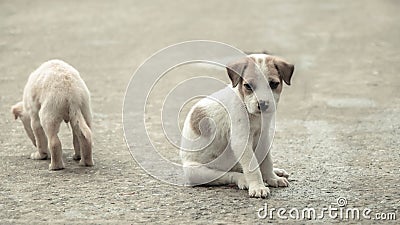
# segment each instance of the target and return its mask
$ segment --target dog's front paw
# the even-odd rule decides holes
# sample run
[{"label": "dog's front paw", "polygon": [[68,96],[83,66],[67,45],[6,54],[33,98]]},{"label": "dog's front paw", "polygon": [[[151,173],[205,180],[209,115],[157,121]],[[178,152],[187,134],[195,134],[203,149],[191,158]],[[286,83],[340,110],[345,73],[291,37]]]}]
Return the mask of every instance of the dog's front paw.
[{"label": "dog's front paw", "polygon": [[269,188],[267,187],[263,184],[256,184],[252,185],[249,185],[249,195],[250,197],[261,198],[266,198],[270,193]]},{"label": "dog's front paw", "polygon": [[278,168],[274,168],[273,170],[276,175],[280,177],[290,178],[289,177],[289,173],[288,173],[283,169]]},{"label": "dog's front paw", "polygon": [[289,184],[288,180],[284,177],[279,177],[275,178],[267,178],[266,181],[269,186],[276,187],[288,187],[289,185]]},{"label": "dog's front paw", "polygon": [[36,152],[35,152],[31,154],[30,157],[31,159],[36,160],[42,160],[47,159],[48,155],[48,154]]}]

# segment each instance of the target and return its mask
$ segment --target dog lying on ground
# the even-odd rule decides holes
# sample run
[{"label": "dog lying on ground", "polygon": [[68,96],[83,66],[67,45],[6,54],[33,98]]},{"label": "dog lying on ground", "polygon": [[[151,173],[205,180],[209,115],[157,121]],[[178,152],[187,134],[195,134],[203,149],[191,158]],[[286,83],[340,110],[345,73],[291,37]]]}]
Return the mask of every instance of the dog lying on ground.
[{"label": "dog lying on ground", "polygon": [[81,78],[78,71],[68,64],[60,60],[51,60],[44,63],[31,74],[24,89],[23,100],[12,107],[12,112],[16,118],[21,120],[28,136],[38,151],[31,154],[31,159],[39,160],[48,158],[50,149],[51,162],[49,166],[49,170],[59,170],[64,168],[64,164],[62,158],[62,147],[58,135],[59,129],[62,121],[69,122],[71,126],[73,135],[73,144],[75,153],[73,157],[74,160],[80,160],[79,164],[83,166],[93,166],[92,153],[92,140],[91,123],[92,117],[90,105],[90,94],[87,87]]},{"label": "dog lying on ground", "polygon": [[[264,181],[270,186],[277,187],[287,187],[289,183],[286,178],[290,175],[285,171],[274,167],[269,148],[273,140],[269,135],[270,122],[278,102],[284,82],[289,86],[294,69],[293,65],[278,57],[262,54],[252,54],[228,66],[227,71],[231,81],[231,85],[197,102],[191,109],[184,123],[182,137],[180,155],[183,165],[184,175],[188,185],[214,185],[235,184],[241,189],[248,189],[250,197],[266,197],[269,193],[269,189],[265,186]],[[268,85],[273,92],[269,90]]]}]

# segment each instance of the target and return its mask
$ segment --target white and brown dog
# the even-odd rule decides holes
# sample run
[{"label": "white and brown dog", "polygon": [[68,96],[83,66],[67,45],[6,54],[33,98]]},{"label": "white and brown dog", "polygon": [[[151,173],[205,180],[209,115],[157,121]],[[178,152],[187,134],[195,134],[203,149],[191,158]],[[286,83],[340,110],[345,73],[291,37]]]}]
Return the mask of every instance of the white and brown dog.
[{"label": "white and brown dog", "polygon": [[235,184],[241,189],[249,189],[249,197],[266,197],[269,193],[269,189],[265,186],[264,182],[273,187],[287,187],[289,183],[286,178],[290,175],[282,169],[273,168],[271,154],[269,150],[272,142],[272,136],[270,132],[271,121],[275,111],[275,105],[278,104],[284,81],[289,86],[294,69],[293,65],[278,57],[262,54],[253,54],[228,66],[227,71],[231,81],[231,85],[197,102],[191,109],[184,123],[182,137],[180,154],[183,165],[185,178],[188,185],[214,185]]},{"label": "white and brown dog", "polygon": [[91,123],[92,117],[90,105],[90,94],[84,82],[81,78],[78,71],[68,64],[60,60],[51,60],[42,64],[39,68],[32,72],[24,89],[23,100],[12,107],[12,112],[16,119],[20,118],[27,134],[38,151],[31,154],[31,159],[39,160],[48,158],[50,149],[51,162],[49,166],[49,170],[59,170],[64,168],[61,143],[58,137],[59,128],[62,121],[70,122],[73,134],[73,144],[75,152],[73,159],[80,160],[80,165],[89,166],[93,166],[92,153],[92,140]]}]

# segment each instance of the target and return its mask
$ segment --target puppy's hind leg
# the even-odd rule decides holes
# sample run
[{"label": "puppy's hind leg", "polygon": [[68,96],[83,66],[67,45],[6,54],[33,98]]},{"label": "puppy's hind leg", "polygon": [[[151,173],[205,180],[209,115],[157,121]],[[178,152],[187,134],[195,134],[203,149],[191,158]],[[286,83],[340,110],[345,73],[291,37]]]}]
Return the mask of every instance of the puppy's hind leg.
[{"label": "puppy's hind leg", "polygon": [[281,177],[289,178],[289,173],[288,173],[283,169],[277,168],[273,168],[274,173],[278,176]]},{"label": "puppy's hind leg", "polygon": [[35,114],[31,116],[31,126],[36,140],[36,144],[38,151],[31,154],[30,158],[36,160],[40,160],[47,159],[49,155],[48,148],[48,141],[45,133],[41,125],[41,123],[38,115],[36,114]]},{"label": "puppy's hind leg", "polygon": [[76,131],[74,130],[76,129],[72,129],[73,136],[73,140],[74,152],[75,152],[73,156],[73,159],[76,160],[80,160],[81,158],[81,151],[79,141],[78,135]]},{"label": "puppy's hind leg", "polygon": [[237,172],[223,171],[212,169],[202,165],[193,165],[189,166],[184,166],[184,172],[186,180],[188,185],[192,186],[201,185],[220,185],[235,184],[241,189],[247,189],[248,187],[246,180],[243,173]]},{"label": "puppy's hind leg", "polygon": [[78,135],[79,143],[81,151],[81,159],[79,163],[79,165],[84,166],[93,166],[94,164],[92,157],[92,147],[91,132],[88,132],[84,134],[81,131]]},{"label": "puppy's hind leg", "polygon": [[[92,133],[90,129],[80,111],[77,111],[76,116],[76,118],[71,119],[71,124],[73,131],[74,143],[75,153],[74,160],[77,155],[77,154],[78,149],[77,148],[79,143],[80,152],[80,156],[81,158],[79,164],[83,166],[93,166],[94,164],[92,157]],[[75,141],[77,140],[78,142]]]},{"label": "puppy's hind leg", "polygon": [[43,120],[44,121],[43,127],[48,137],[49,142],[49,146],[51,157],[51,162],[49,166],[50,171],[51,170],[59,170],[64,169],[64,164],[62,158],[62,147],[58,135],[59,130],[62,120],[50,119],[48,118]]}]

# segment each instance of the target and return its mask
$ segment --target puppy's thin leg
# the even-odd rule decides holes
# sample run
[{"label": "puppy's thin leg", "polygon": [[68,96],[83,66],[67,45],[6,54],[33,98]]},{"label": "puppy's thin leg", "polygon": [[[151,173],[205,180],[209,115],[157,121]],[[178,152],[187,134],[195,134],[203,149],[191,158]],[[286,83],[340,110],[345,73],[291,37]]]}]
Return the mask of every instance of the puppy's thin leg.
[{"label": "puppy's thin leg", "polygon": [[77,138],[79,143],[81,160],[80,160],[79,164],[83,166],[93,166],[94,164],[92,157],[92,134],[90,129],[80,111],[77,111],[76,116],[76,118],[72,119],[71,122],[73,133]]},{"label": "puppy's thin leg", "polygon": [[[248,184],[249,194],[250,197],[267,197],[269,194],[269,189],[264,184],[262,174],[258,165],[255,168],[251,163],[254,157],[256,158],[252,148],[249,144],[243,145],[243,139],[237,138],[232,138],[231,141],[232,141],[231,146],[235,156],[239,159],[239,163],[243,170],[244,175],[246,179],[246,183]],[[248,143],[253,143],[253,137],[248,137]],[[237,135],[240,137],[246,137],[246,135]],[[243,150],[243,146],[245,146],[244,152]]]},{"label": "puppy's thin leg", "polygon": [[239,172],[222,172],[224,173],[222,176],[215,180],[209,183],[211,185],[218,185],[235,184],[237,185],[239,189],[248,189],[248,187],[244,174]]},{"label": "puppy's thin leg", "polygon": [[272,158],[271,151],[269,151],[266,157],[263,161],[260,166],[263,176],[264,181],[266,181],[269,186],[278,187],[286,187],[290,184],[289,183],[285,177],[278,177],[274,171]]},{"label": "puppy's thin leg", "polygon": [[75,129],[72,129],[73,137],[73,144],[75,153],[73,157],[74,160],[80,160],[81,158],[81,151],[79,141],[78,135],[76,133]]},{"label": "puppy's thin leg", "polygon": [[64,164],[62,158],[62,148],[61,143],[59,139],[58,134],[61,122],[61,120],[50,119],[47,117],[42,117],[44,122],[45,121],[46,121],[43,125],[45,131],[48,137],[49,141],[49,146],[51,157],[51,162],[49,166],[50,171],[51,170],[59,170],[64,169]]},{"label": "puppy's thin leg", "polygon": [[184,166],[184,170],[185,176],[187,180],[187,184],[192,186],[204,184],[209,185],[220,185],[235,184],[241,189],[247,189],[248,187],[246,180],[243,173],[237,172],[228,172],[212,169],[205,166]]},{"label": "puppy's thin leg", "polygon": [[44,131],[41,125],[40,120],[37,114],[36,114],[31,117],[31,126],[36,140],[36,144],[38,151],[31,154],[31,159],[39,160],[46,159],[47,159],[48,155],[48,141]]},{"label": "puppy's thin leg", "polygon": [[79,137],[81,149],[82,158],[80,162],[80,165],[87,166],[93,166],[94,164],[92,156],[92,134],[91,130],[92,124],[92,116],[90,106],[88,102],[87,102],[81,106],[81,114],[83,118],[81,120],[81,126],[80,128],[83,135]]},{"label": "puppy's thin leg", "polygon": [[79,144],[81,148],[81,159],[79,163],[79,165],[86,166],[93,166],[94,164],[92,157],[92,144],[91,137],[89,136],[87,137],[88,134],[87,133],[85,137],[81,132],[79,136],[78,134]]}]

